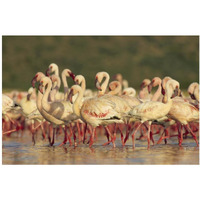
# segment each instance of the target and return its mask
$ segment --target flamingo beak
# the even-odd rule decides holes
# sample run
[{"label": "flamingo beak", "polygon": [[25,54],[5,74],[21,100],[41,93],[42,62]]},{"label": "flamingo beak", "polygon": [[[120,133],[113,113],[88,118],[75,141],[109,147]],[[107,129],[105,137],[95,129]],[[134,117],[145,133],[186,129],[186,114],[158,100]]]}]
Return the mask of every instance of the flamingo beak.
[{"label": "flamingo beak", "polygon": [[73,102],[72,103],[73,90],[70,90],[69,94],[68,95],[68,102],[69,100],[72,104]]},{"label": "flamingo beak", "polygon": [[95,85],[97,89],[101,91],[102,90],[100,84],[96,78],[95,81]]},{"label": "flamingo beak", "polygon": [[32,87],[35,88],[36,81],[36,77],[34,77],[31,82]]},{"label": "flamingo beak", "polygon": [[140,86],[141,91],[145,85],[145,83],[143,81]]},{"label": "flamingo beak", "polygon": [[174,93],[171,98],[173,98],[177,96],[178,96],[179,92],[179,88],[177,86],[176,89],[175,88]]},{"label": "flamingo beak", "polygon": [[152,88],[152,84],[151,82],[148,86],[148,91],[150,95]]},{"label": "flamingo beak", "polygon": [[43,88],[42,85],[39,85],[38,90],[39,88],[39,90],[43,95],[44,90],[43,92]]},{"label": "flamingo beak", "polygon": [[75,80],[75,74],[71,72],[69,72],[70,77],[74,80]]},{"label": "flamingo beak", "polygon": [[164,97],[165,93],[165,90],[162,86],[162,94]]},{"label": "flamingo beak", "polygon": [[48,78],[50,75],[50,71],[49,67],[46,71],[46,73],[45,73]]},{"label": "flamingo beak", "polygon": [[189,93],[189,94],[191,98],[191,99],[195,100],[195,98],[194,94]]}]

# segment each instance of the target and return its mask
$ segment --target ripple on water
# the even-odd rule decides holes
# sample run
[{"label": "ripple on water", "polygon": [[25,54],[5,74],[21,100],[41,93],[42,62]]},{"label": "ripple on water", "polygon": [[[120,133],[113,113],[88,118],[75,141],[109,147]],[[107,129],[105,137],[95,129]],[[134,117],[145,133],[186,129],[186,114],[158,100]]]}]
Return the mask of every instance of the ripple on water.
[{"label": "ripple on water", "polygon": [[152,146],[150,150],[147,150],[147,140],[141,141],[136,140],[136,147],[133,151],[130,138],[127,143],[123,148],[119,139],[117,139],[116,144],[116,148],[112,148],[112,144],[106,146],[102,146],[103,143],[107,141],[105,137],[99,137],[97,142],[90,148],[85,144],[78,145],[77,147],[66,145],[60,147],[58,146],[61,142],[63,138],[58,136],[55,146],[49,147],[47,140],[46,142],[39,139],[34,147],[32,144],[30,135],[23,135],[23,137],[3,137],[3,141],[2,150],[3,159],[2,160],[3,164],[199,164],[199,148],[197,148],[195,142],[190,137],[183,141],[183,147],[180,148],[177,143],[177,138],[173,138],[169,140],[167,145],[163,144]]}]

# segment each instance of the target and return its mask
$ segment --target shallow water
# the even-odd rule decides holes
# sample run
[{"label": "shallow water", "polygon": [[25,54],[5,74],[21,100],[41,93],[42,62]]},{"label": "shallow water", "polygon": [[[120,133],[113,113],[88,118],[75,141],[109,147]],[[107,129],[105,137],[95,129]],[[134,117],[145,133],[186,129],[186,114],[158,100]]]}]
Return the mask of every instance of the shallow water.
[{"label": "shallow water", "polygon": [[[172,138],[168,140],[168,144],[166,145],[163,143],[155,146],[151,146],[150,150],[147,150],[147,140],[141,141],[136,140],[136,147],[134,151],[132,148],[131,139],[129,139],[125,147],[122,147],[121,142],[117,134],[116,148],[112,148],[112,144],[106,146],[102,146],[103,143],[107,141],[105,136],[98,136],[98,139],[90,149],[86,144],[77,145],[77,147],[66,145],[62,147],[57,146],[62,142],[63,136],[61,135],[56,138],[56,142],[53,147],[49,147],[47,141],[42,141],[39,134],[37,137],[37,141],[34,147],[31,141],[31,135],[28,133],[22,135],[20,134],[13,134],[10,136],[3,136],[2,149],[2,163],[5,164],[199,164],[199,149],[193,139],[189,137],[183,141],[183,146],[179,148],[177,138]],[[158,139],[156,136],[154,140]]]}]

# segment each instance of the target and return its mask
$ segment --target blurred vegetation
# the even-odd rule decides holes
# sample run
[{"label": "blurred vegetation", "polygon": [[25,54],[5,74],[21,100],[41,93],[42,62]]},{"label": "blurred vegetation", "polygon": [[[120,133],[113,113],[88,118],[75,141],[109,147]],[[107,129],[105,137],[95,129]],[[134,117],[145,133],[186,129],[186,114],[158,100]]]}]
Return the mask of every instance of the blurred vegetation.
[{"label": "blurred vegetation", "polygon": [[50,63],[56,63],[59,67],[61,73],[64,68],[70,68],[76,75],[81,74],[85,76],[87,83],[87,87],[94,89],[94,78],[96,73],[100,71],[107,71],[112,76],[117,73],[121,73],[125,79],[129,80],[129,85],[138,89],[140,84],[144,78],[151,78],[158,76],[162,78],[166,76],[170,76],[179,81],[182,89],[186,89],[191,82],[198,81],[199,71],[199,36],[3,36],[2,40],[3,48],[3,62],[2,66],[3,76],[3,89],[16,89],[27,90],[30,86],[30,82],[34,75],[39,71],[45,72]]}]

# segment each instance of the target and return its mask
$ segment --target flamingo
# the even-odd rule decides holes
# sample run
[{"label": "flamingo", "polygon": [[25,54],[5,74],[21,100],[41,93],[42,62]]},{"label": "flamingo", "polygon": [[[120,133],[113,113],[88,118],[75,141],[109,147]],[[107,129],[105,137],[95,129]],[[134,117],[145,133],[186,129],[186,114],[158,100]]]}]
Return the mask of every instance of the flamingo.
[{"label": "flamingo", "polygon": [[122,93],[122,95],[127,95],[128,96],[135,97],[136,95],[136,90],[135,89],[131,87],[128,87],[124,89]]},{"label": "flamingo", "polygon": [[135,148],[134,138],[135,134],[139,128],[143,123],[147,122],[148,126],[147,141],[148,139],[148,150],[150,147],[150,130],[152,122],[155,120],[161,119],[165,117],[169,112],[172,105],[172,101],[171,97],[173,93],[172,87],[174,90],[178,90],[179,88],[179,84],[178,82],[174,80],[171,80],[167,82],[166,87],[166,98],[167,98],[165,103],[154,101],[149,101],[142,103],[139,105],[133,108],[129,113],[129,114],[131,117],[133,116],[137,118],[137,119],[141,121],[140,125],[137,127],[132,135],[133,148]]},{"label": "flamingo", "polygon": [[168,114],[169,118],[173,119],[174,120],[179,123],[179,146],[183,145],[182,144],[183,138],[182,126],[183,127],[191,134],[195,141],[198,147],[199,145],[196,136],[191,129],[189,125],[189,122],[198,122],[199,120],[199,109],[198,109],[194,106],[191,104],[187,102],[178,101],[174,100],[171,108]]},{"label": "flamingo", "polygon": [[[113,94],[120,93],[121,89],[121,84],[116,84],[120,82],[113,82],[113,85],[117,85],[119,86],[115,88],[115,91],[111,91],[107,94],[105,96],[105,93],[110,77],[108,73],[106,72],[98,72],[95,77],[96,87],[99,91],[98,93],[101,98],[110,100],[111,101],[116,104],[116,111],[122,114],[127,113],[131,110],[131,106],[130,105],[125,99],[120,96],[113,95]],[[124,145],[123,136],[122,130],[119,128],[121,135],[121,140],[123,145]],[[117,126],[115,123],[114,132],[114,138],[116,138],[116,133],[115,131],[117,130]],[[101,84],[102,81],[105,76],[105,79],[103,83]],[[108,144],[111,142],[109,141],[106,143],[104,144]],[[125,117],[124,120],[125,121],[126,121]],[[127,128],[128,130],[128,127]]]},{"label": "flamingo", "polygon": [[194,82],[190,84],[188,88],[188,92],[191,98],[192,99],[197,101],[197,104],[199,104],[199,84],[196,82]]},{"label": "flamingo", "polygon": [[[57,126],[64,125],[64,122],[54,117],[47,112],[43,109],[42,104],[43,93],[40,92],[40,90],[38,90],[37,100],[36,101],[37,107],[39,111],[44,118],[46,120],[52,124],[53,126],[53,133],[57,127]],[[38,72],[34,77],[31,82],[33,88],[34,87],[35,87],[36,82],[40,82],[41,79],[45,77],[45,76],[42,72]],[[54,133],[53,134],[53,138],[52,142],[50,136],[49,139],[49,143],[51,147],[54,143]],[[71,140],[69,136],[69,141],[71,145]],[[44,129],[43,125],[41,125],[41,128]],[[66,134],[66,130],[65,128],[65,132]]]},{"label": "flamingo", "polygon": [[139,98],[139,99],[144,100],[150,100],[151,96],[150,94],[149,96],[148,89],[148,85],[152,82],[148,79],[144,79],[141,84],[140,87],[139,96],[138,94]]},{"label": "flamingo", "polygon": [[97,126],[101,125],[105,126],[105,127],[109,134],[112,139],[113,147],[115,147],[115,144],[110,132],[106,126],[109,124],[114,123],[123,123],[122,115],[118,112],[116,110],[116,104],[109,100],[110,99],[96,97],[88,99],[84,101],[81,108],[80,109],[80,104],[82,100],[83,96],[83,91],[81,87],[77,85],[73,85],[75,86],[72,86],[70,91],[69,96],[70,101],[72,101],[72,96],[78,93],[78,95],[73,105],[73,109],[74,113],[78,116],[86,123],[87,123],[92,126],[91,137],[89,146],[91,147],[93,143],[95,130]]},{"label": "flamingo", "polygon": [[14,110],[18,110],[20,109],[19,105],[14,102],[11,98],[4,94],[2,94],[2,114],[4,118],[7,117],[11,122],[12,123],[16,126],[16,129],[10,130],[2,133],[5,134],[6,134],[14,132],[19,130],[20,128],[21,127],[17,124],[19,123],[14,122],[10,117],[8,114],[9,111]]},{"label": "flamingo", "polygon": [[67,77],[71,77],[74,81],[75,76],[70,69],[65,69],[62,71],[62,75],[61,75],[64,88],[64,100],[67,100],[68,92],[69,94],[69,89],[67,81]]},{"label": "flamingo", "polygon": [[[79,118],[73,113],[72,104],[68,101],[60,101],[48,102],[48,98],[52,85],[51,79],[47,77],[43,77],[40,81],[39,89],[41,93],[45,93],[44,94],[42,100],[42,109],[50,115],[62,122],[62,123],[58,125],[65,125],[69,123],[71,128],[71,124],[70,123]],[[75,132],[74,135],[74,144],[76,147],[76,141]],[[44,89],[47,84],[47,88],[45,92],[44,91]],[[54,134],[52,135],[55,135],[55,127],[54,130]],[[65,140],[64,143],[66,142]],[[55,122],[54,124],[56,124]],[[66,138],[66,135],[65,136]]]}]

